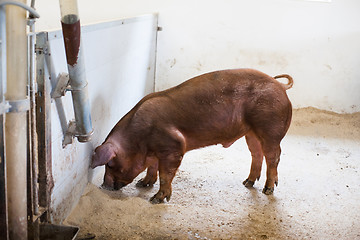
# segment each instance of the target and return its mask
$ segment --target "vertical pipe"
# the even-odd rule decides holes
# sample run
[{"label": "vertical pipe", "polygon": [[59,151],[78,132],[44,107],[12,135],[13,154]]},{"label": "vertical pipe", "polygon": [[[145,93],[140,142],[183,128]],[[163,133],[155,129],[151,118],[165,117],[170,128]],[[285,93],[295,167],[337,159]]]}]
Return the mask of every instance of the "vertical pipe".
[{"label": "vertical pipe", "polygon": [[90,140],[93,131],[92,126],[90,112],[90,106],[88,96],[87,82],[85,72],[85,67],[83,54],[81,44],[81,31],[80,20],[78,14],[77,0],[60,0],[61,20],[66,55],[73,101],[76,125],[76,131],[75,136],[78,138],[79,142],[86,142]]},{"label": "vertical pipe", "polygon": [[0,125],[1,123],[0,130],[0,239],[5,240],[9,239],[8,238],[8,217],[7,202],[7,198],[6,177],[6,171],[4,142],[5,138],[4,133],[4,116],[6,115],[1,114],[0,117]]},{"label": "vertical pipe", "polygon": [[[30,139],[31,139],[30,143],[31,149],[30,148],[31,156],[31,166],[32,184],[31,182],[33,205],[33,212],[36,216],[39,213],[38,208],[38,179],[37,177],[38,173],[37,169],[38,163],[38,146],[37,142],[36,121],[36,99],[35,94],[37,90],[36,88],[35,67],[35,18],[30,18],[28,21],[30,26],[29,47],[29,71],[30,101],[30,112],[29,117],[30,127],[29,125],[30,131]],[[33,6],[33,0],[32,3]]]},{"label": "vertical pipe", "polygon": [[[27,183],[28,191],[27,190],[28,198],[27,196],[28,203],[28,238],[30,239],[39,240],[39,230],[38,219],[34,216],[39,216],[38,186],[38,142],[36,124],[36,90],[37,92],[35,73],[35,40],[36,36],[35,31],[35,22],[36,18],[33,14],[29,14],[28,23],[29,28],[30,26],[30,32],[28,36],[28,56],[29,72],[28,76],[29,86],[30,110],[28,114],[28,167],[27,165],[28,171]],[[35,1],[33,0],[31,2],[31,7],[34,8]]]},{"label": "vertical pipe", "polygon": [[[26,112],[13,112],[7,114],[5,122],[6,149],[8,209],[9,239],[27,239],[27,194],[26,173],[27,151],[27,116]],[[27,77],[27,53],[26,16],[26,11],[16,6],[6,6],[7,52],[7,92],[5,96],[9,101],[26,99]],[[25,4],[26,0],[19,1]]]},{"label": "vertical pipe", "polygon": [[0,86],[0,104],[5,102],[5,98],[4,94],[6,91],[6,16],[5,5],[1,6],[0,4],[0,36],[1,46],[0,51],[1,59],[0,72],[1,76],[0,77],[1,81]]},{"label": "vertical pipe", "polygon": [[[5,113],[1,111],[0,116],[0,239],[6,240],[9,238],[8,233],[8,218],[7,199],[6,176],[5,148],[5,136],[4,132],[5,118]],[[5,7],[0,5],[0,55],[1,59],[0,68],[0,107],[5,103],[5,98],[4,96],[6,80],[6,20]]]}]

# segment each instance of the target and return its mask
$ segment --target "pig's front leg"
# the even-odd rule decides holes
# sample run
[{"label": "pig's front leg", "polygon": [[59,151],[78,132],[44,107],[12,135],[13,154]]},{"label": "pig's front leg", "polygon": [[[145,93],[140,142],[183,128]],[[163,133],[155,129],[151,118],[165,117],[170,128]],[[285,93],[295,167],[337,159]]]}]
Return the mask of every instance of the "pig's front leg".
[{"label": "pig's front leg", "polygon": [[153,185],[157,180],[158,165],[158,161],[155,161],[153,164],[148,167],[146,176],[137,182],[136,186],[139,187],[152,187]]},{"label": "pig's front leg", "polygon": [[160,158],[159,161],[159,169],[160,187],[159,191],[149,200],[154,204],[163,203],[165,198],[168,202],[169,201],[171,197],[172,191],[171,183],[181,162],[182,158],[182,154],[174,153],[164,158]]}]

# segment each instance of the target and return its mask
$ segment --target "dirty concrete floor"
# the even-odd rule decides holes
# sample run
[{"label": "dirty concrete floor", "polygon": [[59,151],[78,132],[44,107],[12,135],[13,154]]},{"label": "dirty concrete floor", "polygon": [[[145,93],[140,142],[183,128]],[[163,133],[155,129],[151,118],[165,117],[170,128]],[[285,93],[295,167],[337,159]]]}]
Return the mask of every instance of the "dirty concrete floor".
[{"label": "dirty concrete floor", "polygon": [[[267,196],[261,193],[265,180],[265,164],[261,179],[250,189],[245,188],[242,183],[249,173],[251,158],[244,139],[239,140],[229,148],[225,149],[220,146],[213,146],[187,153],[173,182],[173,194],[169,203],[153,205],[147,201],[158,189],[158,183],[151,189],[137,189],[134,184],[145,174],[142,174],[131,184],[119,191],[113,192],[100,189],[95,185],[89,184],[79,203],[64,223],[81,227],[79,238],[89,233],[95,234],[97,239],[350,239],[360,239],[360,113],[349,115],[341,115],[308,108],[294,111],[293,121],[289,132],[282,142],[282,153],[279,168],[279,184],[272,196]],[[102,176],[93,181],[100,186]]]}]

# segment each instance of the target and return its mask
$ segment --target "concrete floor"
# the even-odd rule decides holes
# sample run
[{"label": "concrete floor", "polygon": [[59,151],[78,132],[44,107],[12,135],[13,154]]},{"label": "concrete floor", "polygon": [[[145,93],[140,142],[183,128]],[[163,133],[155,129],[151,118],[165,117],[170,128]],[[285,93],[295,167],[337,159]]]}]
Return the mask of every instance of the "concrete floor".
[{"label": "concrete floor", "polygon": [[[149,189],[136,189],[135,184],[142,174],[131,184],[119,191],[113,192],[100,189],[95,185],[90,183],[79,203],[64,224],[80,226],[79,239],[90,233],[95,235],[97,239],[350,239],[360,239],[360,113],[349,115],[341,115],[309,108],[294,111],[294,118],[289,132],[282,142],[282,154],[279,169],[279,185],[272,196],[267,196],[261,193],[265,180],[265,164],[261,179],[250,189],[245,188],[242,183],[249,173],[251,157],[243,138],[239,140],[227,150],[218,145],[187,153],[173,182],[173,194],[169,203],[153,205],[147,201],[158,189],[158,184]],[[93,181],[98,185],[102,183],[101,176]]]}]

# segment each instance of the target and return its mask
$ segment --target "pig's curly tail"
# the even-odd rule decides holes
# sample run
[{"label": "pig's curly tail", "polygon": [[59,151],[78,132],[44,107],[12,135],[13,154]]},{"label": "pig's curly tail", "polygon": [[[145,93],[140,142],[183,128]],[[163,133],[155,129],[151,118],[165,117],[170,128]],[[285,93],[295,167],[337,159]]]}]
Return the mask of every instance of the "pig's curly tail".
[{"label": "pig's curly tail", "polygon": [[287,84],[281,83],[280,83],[283,87],[286,90],[290,89],[293,85],[294,82],[292,77],[290,75],[286,74],[280,74],[282,75],[278,75],[273,78],[275,79],[282,78],[286,78],[288,79],[288,83]]}]

